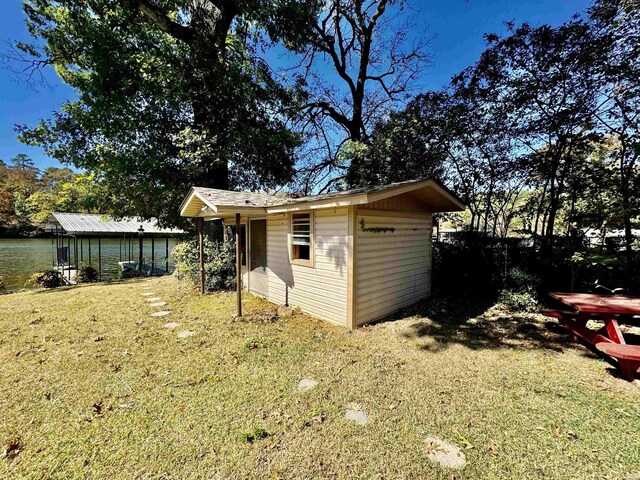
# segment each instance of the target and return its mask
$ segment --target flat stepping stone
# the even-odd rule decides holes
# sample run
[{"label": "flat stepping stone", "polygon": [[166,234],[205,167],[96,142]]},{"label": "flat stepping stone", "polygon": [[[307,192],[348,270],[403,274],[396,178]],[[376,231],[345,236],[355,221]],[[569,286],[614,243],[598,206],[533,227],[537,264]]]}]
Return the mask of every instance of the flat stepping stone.
[{"label": "flat stepping stone", "polygon": [[154,303],[151,303],[150,306],[153,307],[159,307],[167,305],[167,303],[165,302],[158,302]]},{"label": "flat stepping stone", "polygon": [[155,297],[146,299],[147,301],[147,302],[151,303],[158,302],[162,300],[160,297]]},{"label": "flat stepping stone", "polygon": [[165,328],[173,330],[173,329],[177,328],[180,324],[181,323],[173,322],[169,322],[164,325]]},{"label": "flat stepping stone", "polygon": [[172,312],[168,311],[159,311],[151,314],[152,317],[160,317],[169,315]]},{"label": "flat stepping stone", "polygon": [[344,415],[345,419],[353,421],[357,424],[362,426],[367,425],[369,420],[369,416],[362,406],[357,403],[352,403],[348,405]]},{"label": "flat stepping stone", "polygon": [[146,292],[141,294],[143,296],[151,296],[156,294],[152,292]]},{"label": "flat stepping stone", "polygon": [[180,332],[177,335],[177,337],[182,339],[190,337],[195,335],[197,333],[194,331],[185,330]]},{"label": "flat stepping stone", "polygon": [[425,440],[425,448],[427,452],[427,455],[430,460],[442,466],[455,469],[462,468],[466,463],[466,457],[462,450],[457,446],[436,437],[427,437]]},{"label": "flat stepping stone", "polygon": [[300,391],[304,391],[313,389],[317,386],[318,382],[312,379],[310,379],[306,378],[299,381],[297,385],[297,389]]}]

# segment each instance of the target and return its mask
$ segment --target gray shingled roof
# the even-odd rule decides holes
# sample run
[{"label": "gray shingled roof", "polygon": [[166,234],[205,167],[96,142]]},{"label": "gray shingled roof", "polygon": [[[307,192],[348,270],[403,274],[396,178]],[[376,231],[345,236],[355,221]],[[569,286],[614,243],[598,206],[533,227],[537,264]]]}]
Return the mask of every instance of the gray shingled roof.
[{"label": "gray shingled roof", "polygon": [[194,187],[193,190],[200,197],[214,205],[229,207],[271,207],[289,205],[297,203],[309,202],[333,198],[340,198],[355,195],[381,192],[401,186],[407,185],[424,181],[427,178],[421,178],[412,180],[371,187],[357,188],[324,194],[315,195],[297,198],[280,195],[274,195],[263,193],[257,193],[239,192],[200,187]]},{"label": "gray shingled roof", "polygon": [[234,207],[263,207],[279,205],[289,203],[290,199],[285,196],[279,196],[263,193],[256,193],[240,192],[216,189],[200,187],[194,187],[193,190],[198,196],[214,205]]},{"label": "gray shingled roof", "polygon": [[158,227],[155,219],[145,221],[138,218],[125,219],[117,221],[106,215],[96,214],[68,213],[53,212],[48,221],[45,230],[54,230],[56,226],[62,227],[67,233],[74,234],[137,234],[140,227],[142,226],[145,233],[160,234],[179,234],[184,232],[182,230],[165,228]]}]

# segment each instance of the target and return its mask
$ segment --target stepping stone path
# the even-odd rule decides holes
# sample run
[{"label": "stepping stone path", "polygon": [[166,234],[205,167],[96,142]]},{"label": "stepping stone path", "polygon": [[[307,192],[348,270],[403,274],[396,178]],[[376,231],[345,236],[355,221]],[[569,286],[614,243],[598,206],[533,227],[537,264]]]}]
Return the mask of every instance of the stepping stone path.
[{"label": "stepping stone path", "polygon": [[318,383],[318,382],[312,379],[310,379],[306,378],[299,381],[297,385],[297,389],[300,391],[305,391],[310,390],[316,387]]},{"label": "stepping stone path", "polygon": [[181,323],[173,322],[169,322],[164,325],[165,328],[173,330],[173,329],[177,328],[180,324]]},{"label": "stepping stone path", "polygon": [[190,337],[196,334],[196,332],[194,331],[185,330],[180,332],[177,335],[177,337],[182,339]]},{"label": "stepping stone path", "polygon": [[344,415],[345,419],[353,421],[357,424],[363,426],[367,424],[369,420],[369,417],[367,413],[361,405],[357,403],[350,403],[347,407]]},{"label": "stepping stone path", "polygon": [[150,306],[153,307],[159,307],[167,305],[167,303],[165,302],[159,301],[161,302],[151,303],[150,302]]},{"label": "stepping stone path", "polygon": [[150,303],[158,302],[162,300],[161,299],[160,297],[155,297],[151,298],[147,298],[146,300]]},{"label": "stepping stone path", "polygon": [[425,440],[425,447],[427,451],[427,455],[430,460],[442,466],[455,469],[462,468],[466,463],[466,459],[465,455],[459,447],[455,445],[435,437],[427,437]]},{"label": "stepping stone path", "polygon": [[142,293],[142,296],[151,296],[156,294],[152,292],[144,292],[146,293]]},{"label": "stepping stone path", "polygon": [[169,315],[172,312],[168,311],[158,311],[151,314],[152,317],[160,317]]}]

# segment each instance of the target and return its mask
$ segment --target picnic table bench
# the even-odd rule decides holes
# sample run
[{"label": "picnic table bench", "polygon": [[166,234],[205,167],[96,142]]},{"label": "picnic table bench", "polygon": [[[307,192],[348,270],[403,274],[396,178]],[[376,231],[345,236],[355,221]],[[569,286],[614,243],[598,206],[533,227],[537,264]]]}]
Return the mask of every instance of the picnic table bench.
[{"label": "picnic table bench", "polygon": [[[640,369],[640,345],[628,345],[620,328],[620,323],[638,324],[640,312],[640,298],[608,295],[577,293],[561,293],[553,292],[549,295],[569,307],[573,310],[543,310],[541,314],[558,319],[560,324],[577,336],[596,347],[601,352],[617,360],[619,368],[627,380],[634,381],[636,372]],[[590,320],[598,320],[603,322],[604,326],[598,330],[589,329],[586,324]]]}]

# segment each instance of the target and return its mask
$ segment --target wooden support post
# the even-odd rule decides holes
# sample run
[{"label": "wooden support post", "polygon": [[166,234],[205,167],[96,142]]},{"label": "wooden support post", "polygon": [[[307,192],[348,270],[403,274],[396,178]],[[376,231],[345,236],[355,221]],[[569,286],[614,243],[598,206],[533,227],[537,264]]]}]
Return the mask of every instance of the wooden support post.
[{"label": "wooden support post", "polygon": [[204,257],[204,219],[201,217],[197,218],[197,223],[199,239],[199,252],[200,284],[200,291],[204,296],[205,290],[205,280]]},{"label": "wooden support post", "polygon": [[241,227],[240,218],[241,218],[239,213],[236,213],[235,224],[235,231],[236,253],[236,274],[237,306],[237,317],[240,318],[242,317],[242,282],[241,259],[241,250],[240,233]]},{"label": "wooden support post", "polygon": [[92,261],[91,244],[91,237],[89,237],[88,240],[88,258],[89,266],[92,266]]},{"label": "wooden support post", "polygon": [[80,237],[80,262],[83,266],[84,265],[83,248],[83,237]]},{"label": "wooden support post", "polygon": [[98,237],[98,256],[99,254],[98,263],[99,268],[98,271],[99,275],[99,279],[101,282],[102,271],[101,252],[101,237]]}]

